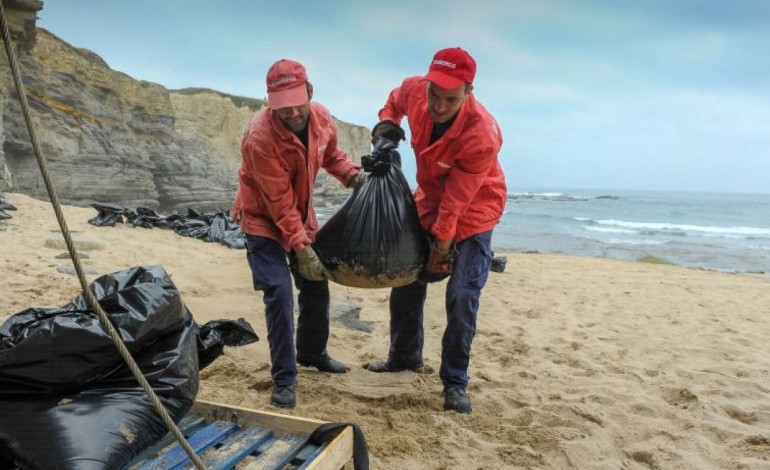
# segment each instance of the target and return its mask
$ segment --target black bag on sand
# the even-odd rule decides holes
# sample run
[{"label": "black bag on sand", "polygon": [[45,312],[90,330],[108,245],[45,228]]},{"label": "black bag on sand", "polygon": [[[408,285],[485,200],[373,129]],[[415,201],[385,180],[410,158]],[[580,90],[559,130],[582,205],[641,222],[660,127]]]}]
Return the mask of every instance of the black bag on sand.
[{"label": "black bag on sand", "polygon": [[124,219],[131,219],[131,210],[125,207],[116,204],[102,203],[95,203],[91,206],[98,211],[98,215],[87,221],[94,226],[115,226],[116,223],[123,223]]},{"label": "black bag on sand", "polygon": [[318,232],[313,247],[325,267],[330,280],[346,286],[369,288],[396,287],[414,282],[427,259],[429,248],[420,226],[416,207],[411,190],[400,168],[400,157],[392,142],[383,139],[378,142],[371,156],[362,157],[362,166],[369,174],[364,183],[354,190],[338,212],[333,215]]},{"label": "black bag on sand", "polygon": [[[93,470],[124,469],[139,453],[153,444],[166,433],[167,429],[81,294],[71,303],[61,308],[49,309],[30,308],[12,316],[0,326],[0,469]],[[161,266],[134,268],[100,277],[89,286],[157,395],[175,421],[182,418],[194,401],[199,385],[199,365],[211,362],[222,350],[222,344],[245,344],[259,339],[246,322],[212,321],[199,329],[172,281]]]}]

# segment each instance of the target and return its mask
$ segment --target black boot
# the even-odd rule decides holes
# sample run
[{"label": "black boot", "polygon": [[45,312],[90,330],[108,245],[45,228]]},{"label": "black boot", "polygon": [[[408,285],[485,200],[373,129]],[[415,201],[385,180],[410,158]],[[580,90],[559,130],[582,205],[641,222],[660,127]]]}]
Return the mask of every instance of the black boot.
[{"label": "black boot", "polygon": [[464,414],[470,414],[472,410],[471,402],[465,390],[457,387],[445,387],[443,392],[444,396],[444,410],[453,411]]},{"label": "black boot", "polygon": [[332,358],[328,354],[318,358],[313,358],[309,359],[298,355],[297,361],[299,365],[307,367],[314,367],[322,372],[335,373],[339,374],[348,372],[346,366],[342,363]]},{"label": "black boot", "polygon": [[385,361],[379,360],[366,364],[363,366],[366,370],[377,373],[390,373],[406,371],[422,372],[423,368],[423,364],[422,362],[412,365],[405,365],[389,361]]},{"label": "black boot", "polygon": [[274,386],[271,396],[271,405],[281,408],[294,408],[296,404],[296,398],[295,393],[296,385],[292,384],[287,386]]}]

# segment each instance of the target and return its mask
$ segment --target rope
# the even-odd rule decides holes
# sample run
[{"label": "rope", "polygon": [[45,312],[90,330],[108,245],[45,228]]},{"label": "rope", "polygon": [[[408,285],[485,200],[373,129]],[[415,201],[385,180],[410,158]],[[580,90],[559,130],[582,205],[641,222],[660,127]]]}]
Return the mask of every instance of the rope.
[{"label": "rope", "polygon": [[165,424],[183,448],[195,466],[199,470],[207,470],[202,461],[189,444],[164,407],[144,376],[109,319],[88,286],[79,258],[71,237],[48,172],[47,163],[42,153],[31,118],[27,99],[12,44],[6,20],[4,9],[0,0],[0,23],[4,44],[27,129],[29,133],[34,152],[51,202],[84,295],[118,350],[121,356],[138,382],[142,387]]}]

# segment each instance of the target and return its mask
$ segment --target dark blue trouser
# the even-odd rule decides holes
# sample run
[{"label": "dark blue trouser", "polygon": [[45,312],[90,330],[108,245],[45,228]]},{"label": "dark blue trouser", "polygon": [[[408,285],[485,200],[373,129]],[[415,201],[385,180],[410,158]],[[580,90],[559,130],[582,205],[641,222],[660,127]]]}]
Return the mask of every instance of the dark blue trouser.
[{"label": "dark blue trouser", "polygon": [[[297,374],[297,357],[304,361],[312,362],[327,355],[326,347],[329,334],[329,311],[330,299],[328,281],[311,281],[299,276],[293,254],[287,264],[287,255],[278,242],[265,237],[246,235],[247,260],[251,269],[254,289],[263,291],[268,339],[272,367],[271,372],[273,381],[276,386],[287,386],[295,383]],[[293,317],[294,303],[291,279],[292,275],[298,292],[299,317],[297,328],[297,343],[295,356],[294,337],[294,321]]]},{"label": "dark blue trouser", "polygon": [[[455,386],[465,389],[468,383],[468,368],[472,343],[475,333],[480,294],[486,282],[493,255],[491,248],[492,231],[490,230],[464,240],[457,245],[458,254],[446,287],[446,299],[447,325],[443,335],[440,377],[444,386]],[[418,281],[408,285],[392,289],[390,300],[390,339],[389,362],[408,367],[422,362],[422,352],[424,341],[423,314],[428,285]]]}]

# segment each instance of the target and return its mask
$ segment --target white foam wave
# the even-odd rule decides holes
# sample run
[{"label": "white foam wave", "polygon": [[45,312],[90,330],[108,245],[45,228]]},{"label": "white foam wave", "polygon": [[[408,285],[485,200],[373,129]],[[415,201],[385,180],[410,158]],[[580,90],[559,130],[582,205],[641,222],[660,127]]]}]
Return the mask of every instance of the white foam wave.
[{"label": "white foam wave", "polygon": [[727,227],[717,226],[707,226],[684,224],[677,224],[661,222],[637,222],[608,219],[595,221],[598,225],[628,228],[636,230],[647,230],[696,233],[723,236],[734,236],[745,237],[749,236],[770,237],[770,228],[743,226],[731,226]]},{"label": "white foam wave", "polygon": [[567,193],[557,192],[523,192],[519,193],[509,193],[507,197],[510,200],[523,200],[546,201],[562,202],[579,201],[588,201],[596,199],[617,199],[617,196],[606,195],[604,196],[594,196],[572,195]]},{"label": "white foam wave", "polygon": [[635,234],[639,232],[635,230],[613,227],[606,227],[586,225],[582,227],[589,231],[599,232],[606,233],[624,233]]},{"label": "white foam wave", "polygon": [[623,239],[611,239],[603,242],[607,244],[618,245],[662,245],[668,242],[659,240],[645,240]]}]

